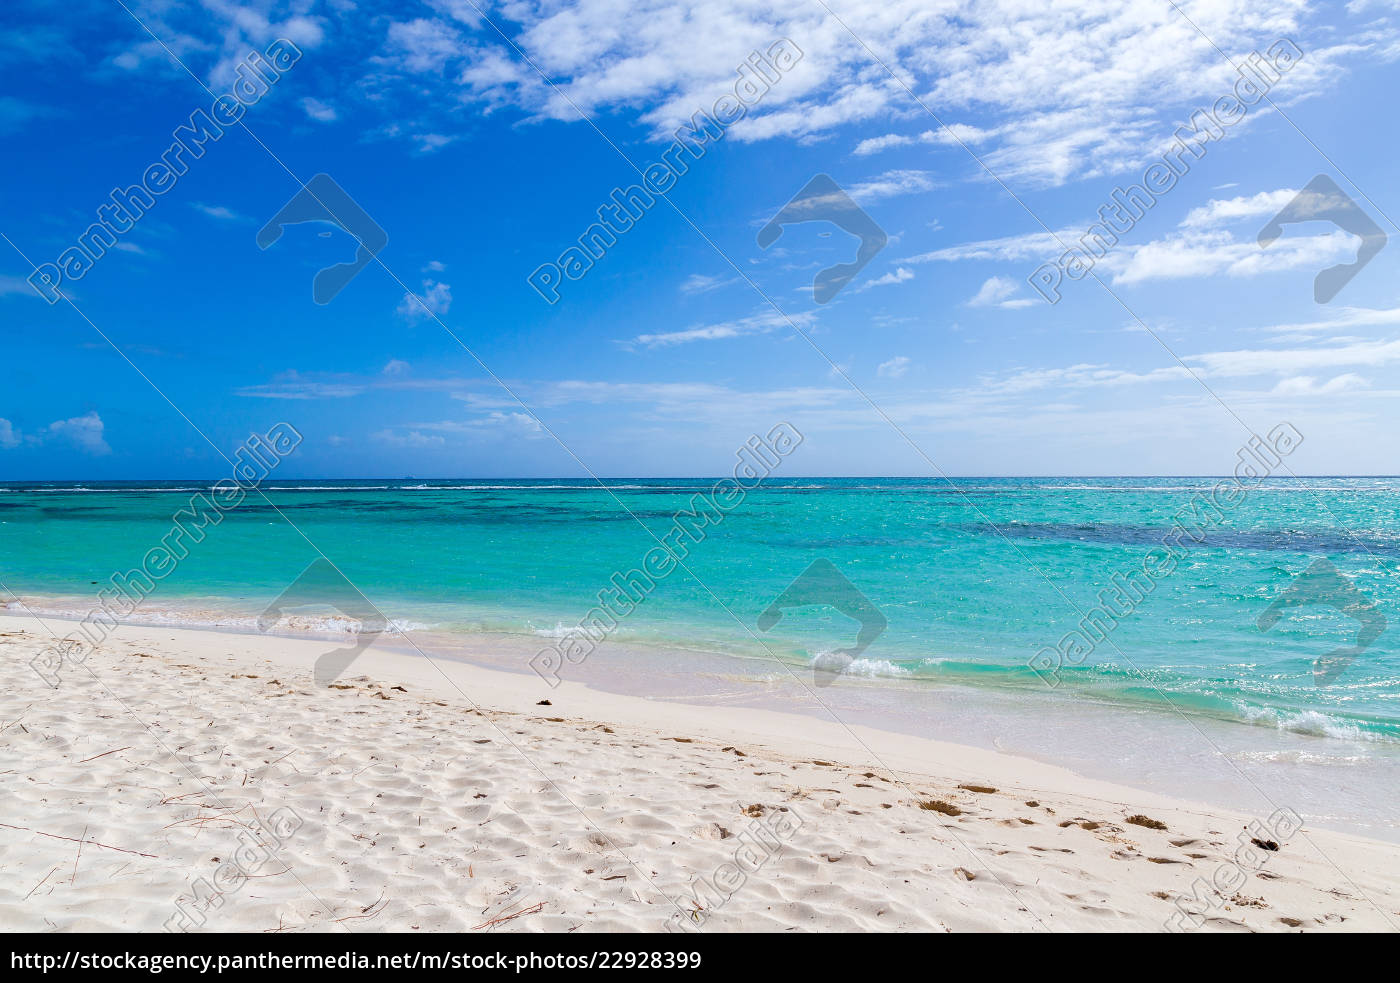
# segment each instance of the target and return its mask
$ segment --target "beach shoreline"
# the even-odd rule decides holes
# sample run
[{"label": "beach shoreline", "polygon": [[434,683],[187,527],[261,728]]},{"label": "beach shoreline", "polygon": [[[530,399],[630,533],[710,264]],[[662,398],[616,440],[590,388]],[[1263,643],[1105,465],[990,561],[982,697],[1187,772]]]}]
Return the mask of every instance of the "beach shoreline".
[{"label": "beach shoreline", "polygon": [[[423,664],[462,665],[524,679],[520,686],[546,699],[561,678],[589,692],[621,698],[600,708],[602,714],[626,714],[633,701],[719,709],[728,716],[763,711],[829,724],[835,721],[885,733],[1004,755],[1134,790],[1251,813],[1288,805],[1312,826],[1400,844],[1400,815],[1386,790],[1400,785],[1400,746],[1391,740],[1337,728],[1335,719],[1306,712],[1288,721],[1264,715],[1249,721],[1181,707],[1144,679],[1144,699],[1134,704],[1102,699],[1067,684],[1053,690],[1034,679],[1020,682],[869,675],[853,671],[819,682],[802,654],[770,650],[762,656],[719,651],[702,643],[607,640],[581,662],[564,664],[560,673],[539,674],[533,656],[553,635],[547,630],[447,630],[402,620],[372,640],[390,674]],[[126,626],[212,632],[248,638],[306,640],[329,647],[350,646],[355,638],[345,617],[291,615],[263,632],[253,605],[206,597],[144,606],[122,619]],[[55,633],[71,640],[88,637],[80,622],[86,599],[80,596],[14,595],[0,613],[36,615],[53,624]],[[57,656],[51,648],[36,666],[55,682],[72,667],[43,668]],[[439,674],[429,673],[428,684],[447,685]],[[644,715],[637,724],[655,727],[656,721]]]},{"label": "beach shoreline", "polygon": [[[50,639],[34,618],[5,614],[0,635],[17,683],[4,698],[5,773],[12,807],[3,838],[4,922],[10,930],[140,929],[329,930],[732,930],[1159,929],[1184,916],[1175,901],[1211,881],[1233,890],[1200,909],[1204,928],[1265,930],[1392,928],[1400,921],[1400,846],[1303,825],[1252,869],[1240,866],[1240,833],[1278,828],[1271,810],[1250,814],[1090,779],[1063,768],[990,750],[749,706],[698,705],[610,693],[568,679],[549,692],[536,676],[371,646],[330,689],[313,688],[310,667],[337,641],[123,624],[55,691],[25,665]],[[273,840],[294,825],[267,860],[242,877],[222,870],[244,836]],[[736,867],[736,849],[770,846]],[[1127,822],[1145,816],[1166,830]]]}]

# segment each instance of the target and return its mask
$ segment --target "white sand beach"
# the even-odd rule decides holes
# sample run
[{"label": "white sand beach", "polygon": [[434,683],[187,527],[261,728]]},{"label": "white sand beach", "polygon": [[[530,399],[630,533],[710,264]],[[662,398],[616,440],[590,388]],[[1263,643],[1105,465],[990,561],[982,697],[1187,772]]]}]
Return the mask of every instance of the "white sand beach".
[{"label": "white sand beach", "polygon": [[52,638],[35,618],[0,616],[0,648],[11,671],[0,702],[0,773],[7,805],[0,829],[0,926],[19,932],[176,929],[260,932],[503,931],[846,931],[1161,930],[1195,886],[1213,881],[1226,890],[1203,899],[1200,931],[1392,930],[1400,923],[1400,846],[1306,827],[1264,846],[1250,846],[1270,812],[1251,816],[1103,783],[1007,755],[763,710],[692,706],[605,694],[570,681],[549,692],[536,677],[370,649],[329,689],[313,688],[310,666],[335,642],[125,625],[54,690],[26,664]]}]

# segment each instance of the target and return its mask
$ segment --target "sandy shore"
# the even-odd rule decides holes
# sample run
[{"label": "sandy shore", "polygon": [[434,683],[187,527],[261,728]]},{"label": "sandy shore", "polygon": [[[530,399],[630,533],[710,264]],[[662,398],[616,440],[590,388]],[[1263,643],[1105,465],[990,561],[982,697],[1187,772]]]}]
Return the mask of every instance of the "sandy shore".
[{"label": "sandy shore", "polygon": [[[0,702],[0,769],[6,804],[0,830],[0,927],[7,931],[124,930],[348,931],[735,931],[1162,930],[1166,924],[1206,931],[1390,930],[1400,926],[1400,846],[1324,831],[1290,829],[1267,802],[1251,816],[1122,788],[1009,756],[770,711],[691,706],[606,694],[569,682],[550,692],[538,678],[371,648],[332,689],[313,689],[310,665],[337,642],[124,625],[55,691],[26,664],[52,637],[32,617],[0,616],[0,650],[10,671]],[[1201,917],[1186,919],[1176,902],[1196,894]],[[45,619],[60,634],[73,625]]]}]

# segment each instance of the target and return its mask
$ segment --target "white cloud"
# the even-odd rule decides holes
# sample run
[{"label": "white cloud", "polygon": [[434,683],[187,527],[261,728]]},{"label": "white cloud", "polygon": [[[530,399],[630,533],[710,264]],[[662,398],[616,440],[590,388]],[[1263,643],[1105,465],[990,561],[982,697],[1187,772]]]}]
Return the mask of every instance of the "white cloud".
[{"label": "white cloud", "polygon": [[[761,0],[683,3],[655,0],[631,11],[622,30],[614,0],[542,0],[510,7],[508,16],[493,18],[568,98],[545,85],[529,66],[482,34],[463,34],[453,16],[413,18],[389,25],[380,62],[390,72],[455,81],[463,98],[493,111],[510,105],[531,118],[578,122],[575,105],[591,116],[618,110],[634,112],[659,140],[732,88],[743,56],[785,36],[797,44],[804,56],[730,132],[735,140],[818,138],[849,124],[887,119],[894,113],[914,115],[921,127],[913,133],[869,137],[856,148],[860,156],[916,142],[945,143],[952,141],[866,53],[867,44],[941,116],[964,117],[975,110],[995,125],[955,124],[960,139],[989,144],[988,160],[1007,174],[1051,184],[1086,176],[1142,158],[1179,117],[1228,93],[1235,81],[1232,69],[1170,5],[1028,4],[1020,0],[955,0],[932,6],[924,0],[848,3],[840,12],[844,26],[819,5],[790,5],[776,9]],[[1294,0],[1260,0],[1192,10],[1194,21],[1237,59],[1284,31],[1297,28],[1300,15]],[[1324,45],[1306,45],[1309,56],[1289,73],[1290,95],[1336,80],[1335,59]],[[1347,52],[1385,54],[1389,34],[1379,28],[1363,38],[1349,37]]]},{"label": "white cloud", "polygon": [[[879,137],[869,138],[861,141],[854,150],[855,156],[865,156],[876,153],[895,147],[909,146],[917,142],[919,138],[896,134],[888,134]],[[932,136],[931,132],[927,135]]]},{"label": "white cloud", "polygon": [[919,144],[952,146],[963,145],[972,146],[997,136],[997,130],[987,130],[969,124],[951,123],[937,130],[926,130],[914,136],[893,134],[862,140],[854,150],[856,156],[867,156],[892,148]]},{"label": "white cloud", "polygon": [[1019,289],[1018,282],[1006,277],[994,276],[987,279],[976,294],[967,301],[967,305],[973,307],[997,307],[1009,309],[1025,308],[1035,302],[1026,298],[1014,298]]},{"label": "white cloud", "polygon": [[371,439],[396,447],[407,448],[423,448],[444,446],[446,442],[442,436],[434,434],[424,434],[416,430],[401,433],[390,429],[384,429],[371,434]]},{"label": "white cloud", "polygon": [[[385,391],[453,392],[469,387],[470,380],[455,377],[433,378],[414,378],[406,370],[407,363],[392,359],[379,373],[369,376],[356,376],[340,374],[304,374],[294,370],[280,373],[270,383],[241,387],[235,390],[235,394],[243,397],[296,400],[353,398],[370,392]],[[406,368],[399,372],[399,366]]]},{"label": "white cloud", "polygon": [[[623,8],[614,0],[545,0],[483,7],[512,43],[504,45],[467,0],[438,0],[362,14],[349,2],[232,3],[210,0],[199,4],[147,4],[141,16],[175,53],[222,92],[240,58],[281,36],[306,49],[368,35],[378,47],[368,59],[352,47],[321,63],[359,66],[338,80],[340,92],[360,92],[402,124],[393,131],[426,152],[444,144],[464,103],[480,114],[509,109],[528,120],[582,125],[575,106],[594,119],[614,114],[641,122],[658,141],[732,89],[745,56],[786,36],[804,55],[730,131],[729,140],[820,140],[855,124],[867,127],[855,150],[860,157],[912,144],[948,145],[952,137],[910,98],[906,84],[1007,180],[1050,185],[1124,171],[1148,159],[1181,120],[1229,93],[1237,78],[1226,57],[1238,61],[1281,35],[1295,38],[1307,54],[1286,76],[1286,98],[1299,100],[1342,82],[1348,65],[1400,57],[1396,25],[1386,18],[1338,25],[1328,5],[1292,0],[1217,0],[1192,4],[1190,22],[1170,3],[1029,2],[1020,0],[848,0],[835,17],[820,4],[773,5],[763,0],[649,0]],[[121,69],[175,71],[161,45],[141,40],[111,60]],[[886,132],[900,119],[912,121],[908,133]],[[871,51],[894,70],[899,82],[872,60]],[[964,159],[966,174],[981,177],[976,165]],[[1201,42],[1196,26],[1224,50]],[[530,62],[563,92],[545,83]],[[314,119],[321,108],[302,105]]]},{"label": "white cloud", "polygon": [[103,456],[111,453],[111,449],[104,439],[104,424],[96,410],[82,416],[51,423],[47,429],[47,434],[70,441],[79,449],[95,456]]},{"label": "white cloud", "polygon": [[1269,349],[1249,349],[1209,353],[1191,356],[1186,360],[1199,363],[1210,375],[1231,376],[1245,376],[1271,374],[1300,375],[1326,368],[1361,366],[1375,367],[1400,361],[1400,340],[1357,341],[1315,348]]},{"label": "white cloud", "polygon": [[387,36],[388,57],[408,72],[441,74],[449,60],[464,56],[471,50],[455,27],[439,19],[418,18],[407,22],[394,22],[389,25]]},{"label": "white cloud", "polygon": [[915,275],[912,271],[904,267],[897,267],[894,271],[888,272],[878,278],[866,281],[857,286],[853,292],[858,293],[875,287],[899,284],[913,279]]},{"label": "white cloud", "polygon": [[[547,433],[536,418],[528,412],[507,410],[493,410],[484,415],[464,420],[457,419],[407,424],[400,431],[388,430],[381,431],[374,437],[403,446],[440,446],[446,444],[446,435],[459,437],[464,436],[476,438],[486,435],[508,436],[525,439],[537,439],[546,437]],[[510,406],[519,406],[511,400]]]},{"label": "white cloud", "polygon": [[423,153],[430,153],[450,144],[455,141],[458,137],[437,133],[430,132],[428,133],[415,133],[412,137],[416,144],[419,151]]},{"label": "white cloud", "polygon": [[1346,372],[1319,383],[1320,372],[1353,367],[1378,368],[1400,362],[1400,340],[1332,340],[1326,345],[1308,348],[1262,348],[1200,353],[1183,356],[1183,362],[1142,370],[1119,369],[1102,364],[1081,363],[1063,367],[1019,369],[1001,377],[985,377],[977,391],[984,394],[1009,395],[1049,388],[1095,388],[1170,382],[1174,383],[1272,376],[1279,378],[1267,395],[1278,396],[1332,395],[1366,389],[1370,382],[1354,372]]},{"label": "white cloud", "polygon": [[910,358],[903,356],[896,356],[878,365],[877,375],[885,378],[898,379],[905,375],[911,363]]},{"label": "white cloud", "polygon": [[886,198],[932,190],[936,185],[929,172],[918,170],[891,170],[871,179],[848,186],[844,190],[854,200],[863,204]]},{"label": "white cloud", "polygon": [[312,97],[305,97],[300,100],[300,104],[303,110],[310,119],[320,122],[334,122],[338,117],[337,112],[333,106]]},{"label": "white cloud", "polygon": [[1297,376],[1280,380],[1270,395],[1287,396],[1302,396],[1329,395],[1366,388],[1369,382],[1354,372],[1337,376],[1319,386],[1315,378],[1308,376]]},{"label": "white cloud", "polygon": [[1113,284],[1136,284],[1151,280],[1209,276],[1247,277],[1296,269],[1315,271],[1356,258],[1358,238],[1336,231],[1319,235],[1283,237],[1265,250],[1254,240],[1238,241],[1229,231],[1184,233],[1110,253],[1100,264],[1113,272]]},{"label": "white cloud", "polygon": [[13,295],[27,295],[37,298],[41,295],[28,283],[23,278],[6,275],[0,275],[0,296]]},{"label": "white cloud", "polygon": [[968,301],[968,306],[979,307],[990,306],[1008,298],[1016,291],[1016,283],[1008,278],[993,276],[985,281],[977,294]]},{"label": "white cloud", "polygon": [[519,412],[502,412],[496,411],[483,418],[469,421],[469,425],[512,433],[529,438],[545,436],[544,431],[537,419],[529,413]]},{"label": "white cloud", "polygon": [[[1339,230],[1306,236],[1284,236],[1266,249],[1259,246],[1252,229],[1245,229],[1246,239],[1221,226],[1274,214],[1297,193],[1291,189],[1280,189],[1224,200],[1215,199],[1190,211],[1179,225],[1179,230],[1158,239],[1138,244],[1120,242],[1094,264],[1099,274],[1108,274],[1114,285],[1209,276],[1247,277],[1292,270],[1317,270],[1354,259],[1360,240]],[[906,263],[985,261],[1038,264],[1051,261],[1078,243],[1090,223],[1086,221],[1082,227],[1054,232],[1033,232],[947,247],[902,259]],[[991,289],[1003,289],[1011,280],[994,276],[969,303],[981,307],[993,301],[983,293]],[[1032,301],[1007,301],[1002,306],[1028,306]]]},{"label": "white cloud", "polygon": [[1292,323],[1270,326],[1265,332],[1277,338],[1291,339],[1313,336],[1324,333],[1335,334],[1337,330],[1368,326],[1400,324],[1400,308],[1378,310],[1366,308],[1336,308],[1330,317],[1317,321]]},{"label": "white cloud", "polygon": [[[214,92],[226,92],[237,79],[236,70],[253,49],[260,52],[276,39],[290,40],[305,53],[320,46],[326,35],[323,18],[294,11],[279,19],[270,12],[271,3],[230,3],[223,0],[206,0],[197,4],[158,4],[141,6],[139,14],[144,25],[161,41],[145,40],[132,45],[111,59],[111,64],[125,71],[164,71],[188,81],[183,70],[171,62],[170,52],[208,81]],[[303,8],[306,4],[297,3],[292,6]]]},{"label": "white cloud", "polygon": [[1001,262],[1042,261],[1047,257],[1057,256],[1065,250],[1061,240],[1069,244],[1083,232],[1065,229],[1057,233],[1035,232],[965,243],[908,257],[900,261],[914,264],[930,262],[957,262],[971,260],[989,260]]},{"label": "white cloud", "polygon": [[1212,199],[1205,205],[1192,209],[1180,224],[1184,228],[1203,228],[1221,225],[1247,218],[1271,216],[1288,204],[1297,193],[1295,189],[1280,189],[1274,191],[1260,192],[1252,196],[1234,198],[1222,200]]},{"label": "white cloud", "polygon": [[22,442],[22,436],[12,425],[8,419],[0,418],[0,449],[12,449],[17,446]]},{"label": "white cloud", "polygon": [[410,293],[405,294],[397,310],[400,315],[412,320],[427,318],[434,315],[441,317],[449,312],[452,300],[450,285],[429,279],[423,281],[423,291],[416,297]]},{"label": "white cloud", "polygon": [[[962,119],[975,110],[992,123],[967,129],[967,138],[987,140],[986,160],[1005,177],[1050,184],[1117,171],[1144,160],[1181,118],[1231,92],[1236,72],[1171,5],[1030,4],[1020,0],[891,0],[847,3],[839,14],[857,40],[820,5],[790,5],[776,9],[761,0],[686,3],[652,0],[620,29],[614,0],[544,0],[511,7],[509,19],[498,21],[539,67],[569,95],[566,100],[541,83],[527,67],[499,60],[499,47],[462,39],[450,21],[410,21],[390,29],[390,56],[402,70],[438,76],[458,68],[466,97],[493,109],[510,104],[535,117],[577,122],[571,101],[591,115],[610,110],[632,110],[661,138],[732,86],[741,55],[784,35],[800,46],[805,56],[732,131],[736,140],[820,137],[853,122],[886,120],[895,112],[916,117],[922,130],[901,140],[898,134],[870,137],[857,148],[861,154],[924,139],[923,131],[941,132],[865,51],[867,45],[943,117]],[[1394,28],[1381,22],[1336,44],[1297,0],[1224,1],[1193,6],[1190,18],[1236,61],[1280,35],[1296,36],[1308,55],[1287,75],[1290,99],[1337,82],[1341,56],[1393,57]]]},{"label": "white cloud", "polygon": [[1173,366],[1140,372],[1112,368],[1101,364],[1081,363],[1066,367],[1058,368],[1021,369],[1001,379],[985,379],[979,391],[990,394],[1007,395],[1023,393],[1050,387],[1061,388],[1082,388],[1115,387],[1127,385],[1141,385],[1155,382],[1189,380],[1192,375],[1183,367]]},{"label": "white cloud", "polygon": [[199,202],[195,202],[191,205],[197,210],[209,217],[224,221],[242,221],[243,217],[235,211],[224,206],[210,205]]},{"label": "white cloud", "polygon": [[731,321],[693,327],[678,331],[641,334],[632,339],[631,343],[652,347],[667,347],[696,341],[730,339],[747,335],[768,333],[779,329],[791,330],[791,326],[804,327],[812,323],[815,317],[808,313],[783,315],[770,311]]},{"label": "white cloud", "polygon": [[738,282],[737,278],[728,278],[717,276],[709,276],[698,274],[692,274],[678,287],[683,294],[691,295],[707,293],[733,283]]}]

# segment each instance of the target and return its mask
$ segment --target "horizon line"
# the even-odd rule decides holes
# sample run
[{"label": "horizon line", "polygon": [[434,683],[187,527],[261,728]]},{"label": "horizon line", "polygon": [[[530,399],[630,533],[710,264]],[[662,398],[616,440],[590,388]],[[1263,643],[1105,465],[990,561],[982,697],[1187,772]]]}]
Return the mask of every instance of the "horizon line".
[{"label": "horizon line", "polygon": [[[412,476],[365,476],[339,477],[309,475],[305,476],[263,479],[255,484],[259,487],[294,481],[350,482],[354,481],[397,482],[411,481],[428,482],[555,481],[594,484],[610,481],[715,481],[729,479],[733,475],[673,475],[545,476],[430,477]],[[830,475],[787,475],[780,481],[803,480],[926,480],[935,481],[996,479],[1001,480],[1052,480],[1079,479],[1178,478],[1219,479],[1235,477],[1229,474],[1185,473],[1134,473],[1130,474],[1081,473],[1077,474],[967,474],[945,475],[910,474]],[[217,482],[230,479],[227,474],[216,478],[195,476],[170,478],[141,477],[123,478],[0,478],[0,485],[33,484],[124,483]],[[1305,474],[1267,475],[1264,480],[1285,480],[1335,478],[1400,478],[1400,473],[1309,473]],[[765,477],[758,484],[767,483],[771,478]]]}]

